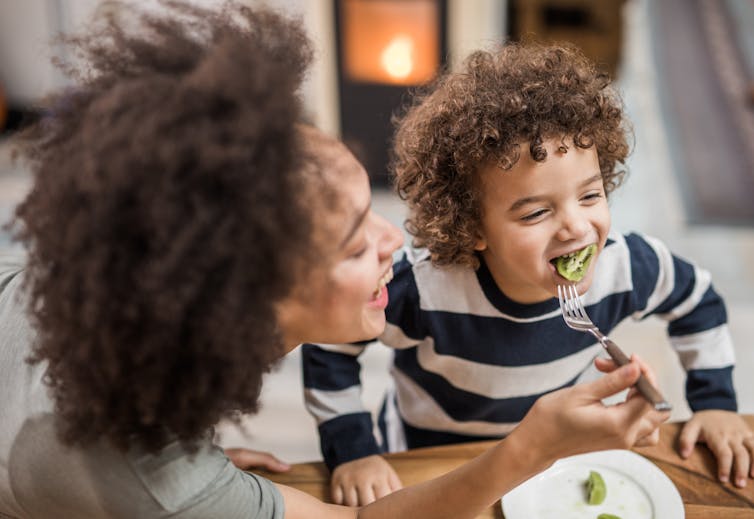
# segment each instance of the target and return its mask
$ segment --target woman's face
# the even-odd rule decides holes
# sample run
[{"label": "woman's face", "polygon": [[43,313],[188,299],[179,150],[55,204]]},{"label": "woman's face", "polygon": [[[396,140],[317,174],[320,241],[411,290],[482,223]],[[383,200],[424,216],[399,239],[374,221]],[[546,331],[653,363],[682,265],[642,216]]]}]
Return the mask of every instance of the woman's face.
[{"label": "woman's face", "polygon": [[387,292],[385,285],[392,277],[392,255],[402,245],[403,237],[399,229],[371,210],[371,194],[367,173],[349,151],[339,142],[319,136],[316,153],[322,153],[326,158],[326,180],[335,187],[336,199],[335,208],[330,204],[321,203],[326,215],[315,220],[317,240],[321,242],[324,252],[321,265],[313,265],[303,281],[292,294],[278,305],[278,321],[286,341],[286,345],[291,349],[303,342],[332,343],[350,342],[375,338],[385,327],[385,308],[387,304]]}]

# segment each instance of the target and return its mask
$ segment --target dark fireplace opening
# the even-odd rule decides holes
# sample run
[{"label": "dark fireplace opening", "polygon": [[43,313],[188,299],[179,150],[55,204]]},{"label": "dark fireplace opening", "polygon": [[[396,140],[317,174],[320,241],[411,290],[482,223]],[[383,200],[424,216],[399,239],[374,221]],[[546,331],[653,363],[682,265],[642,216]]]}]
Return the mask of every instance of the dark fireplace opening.
[{"label": "dark fireplace opening", "polygon": [[389,185],[389,152],[394,131],[392,118],[408,100],[411,90],[432,80],[447,62],[447,8],[445,0],[335,0],[334,5],[340,105],[340,123],[342,140],[366,168],[373,186],[385,187]]}]

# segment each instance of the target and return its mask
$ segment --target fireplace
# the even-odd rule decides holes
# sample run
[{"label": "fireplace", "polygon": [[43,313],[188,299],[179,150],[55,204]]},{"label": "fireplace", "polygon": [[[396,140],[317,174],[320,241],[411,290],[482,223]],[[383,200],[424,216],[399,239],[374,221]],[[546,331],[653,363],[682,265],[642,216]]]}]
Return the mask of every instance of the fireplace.
[{"label": "fireplace", "polygon": [[342,139],[368,171],[372,185],[385,186],[389,184],[388,167],[390,142],[394,131],[391,118],[407,100],[411,90],[432,80],[446,64],[447,48],[447,8],[445,0],[334,0],[334,13],[336,36],[338,85],[340,94],[340,127]]}]

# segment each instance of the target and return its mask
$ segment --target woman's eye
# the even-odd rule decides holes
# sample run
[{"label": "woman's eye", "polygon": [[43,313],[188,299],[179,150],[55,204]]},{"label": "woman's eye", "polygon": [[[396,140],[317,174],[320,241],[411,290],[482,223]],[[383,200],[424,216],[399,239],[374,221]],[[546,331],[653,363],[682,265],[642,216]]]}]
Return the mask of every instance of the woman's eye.
[{"label": "woman's eye", "polygon": [[547,213],[547,209],[541,209],[531,213],[530,213],[520,218],[523,220],[526,221],[532,221],[537,219]]},{"label": "woman's eye", "polygon": [[351,254],[350,258],[356,259],[362,257],[366,252],[368,248],[368,244],[365,244],[365,245],[359,248],[355,253]]}]

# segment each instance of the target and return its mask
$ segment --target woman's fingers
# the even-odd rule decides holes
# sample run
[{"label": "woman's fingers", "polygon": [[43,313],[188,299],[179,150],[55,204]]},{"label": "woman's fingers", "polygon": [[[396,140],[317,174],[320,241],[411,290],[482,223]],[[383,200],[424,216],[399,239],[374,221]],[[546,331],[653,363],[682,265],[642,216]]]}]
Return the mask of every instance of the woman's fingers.
[{"label": "woman's fingers", "polygon": [[263,468],[272,472],[284,472],[290,469],[290,465],[280,460],[273,455],[267,452],[256,451],[243,448],[227,448],[225,453],[235,466],[241,469]]},{"label": "woman's fingers", "polygon": [[613,371],[617,368],[617,364],[611,359],[602,357],[595,357],[595,365],[599,371],[606,373]]},{"label": "woman's fingers", "polygon": [[[638,364],[642,372],[650,381],[654,385],[656,385],[656,375],[649,365],[645,362],[643,358],[636,354],[632,354],[630,357],[631,362]],[[595,365],[599,371],[606,372],[614,371],[618,366],[612,359],[603,357],[595,357]]]},{"label": "woman's fingers", "polygon": [[659,441],[659,429],[655,429],[652,433],[643,437],[639,438],[633,446],[639,447],[643,447],[656,445]]},{"label": "woman's fingers", "polygon": [[639,376],[640,372],[638,365],[632,363],[615,370],[596,380],[586,385],[585,389],[589,391],[595,399],[600,400],[606,398],[626,389],[635,383]]},{"label": "woman's fingers", "polygon": [[652,368],[637,354],[631,354],[631,361],[638,363],[641,369],[642,373],[656,389],[657,387],[657,381],[656,374]]},{"label": "woman's fingers", "polygon": [[[639,367],[643,376],[656,388],[658,387],[656,375],[654,371],[650,367],[639,355],[633,354],[631,356],[631,362],[636,363]],[[595,360],[595,365],[597,369],[603,372],[608,373],[613,371],[617,368],[617,364],[611,359],[607,358],[597,357]],[[632,399],[638,392],[637,386],[632,386],[626,396],[626,400]]]}]

